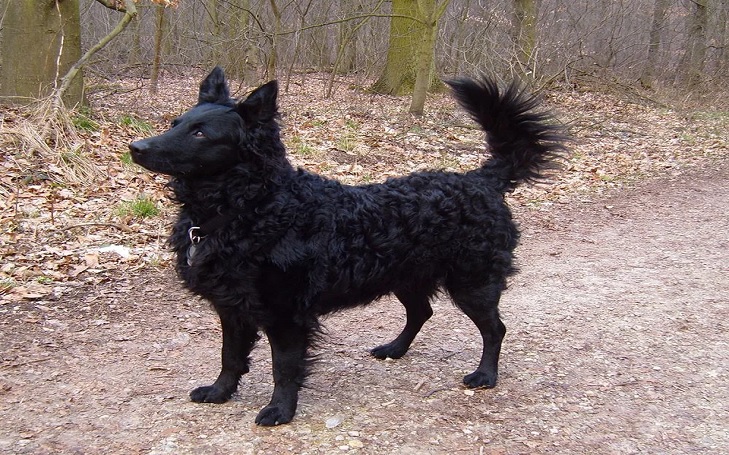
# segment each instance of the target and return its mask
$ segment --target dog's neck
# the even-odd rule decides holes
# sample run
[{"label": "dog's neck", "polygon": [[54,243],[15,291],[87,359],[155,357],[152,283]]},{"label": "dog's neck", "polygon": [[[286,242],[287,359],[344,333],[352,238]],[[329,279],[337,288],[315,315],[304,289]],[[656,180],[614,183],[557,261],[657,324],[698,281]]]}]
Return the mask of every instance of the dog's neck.
[{"label": "dog's neck", "polygon": [[293,168],[286,159],[285,165],[264,171],[260,169],[253,169],[247,165],[240,165],[218,175],[201,177],[175,177],[170,180],[169,185],[174,194],[174,199],[182,205],[182,209],[196,222],[202,222],[222,214],[225,215],[250,210],[263,201],[266,196],[276,191],[287,176],[294,172]]}]

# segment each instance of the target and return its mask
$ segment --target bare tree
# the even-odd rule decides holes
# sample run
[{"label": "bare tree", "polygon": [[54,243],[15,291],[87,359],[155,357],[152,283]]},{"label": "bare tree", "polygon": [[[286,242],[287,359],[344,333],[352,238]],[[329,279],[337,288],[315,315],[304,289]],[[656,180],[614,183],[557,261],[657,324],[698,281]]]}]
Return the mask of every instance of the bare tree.
[{"label": "bare tree", "polygon": [[[340,0],[332,3],[307,0],[186,0],[164,13],[167,24],[160,63],[169,71],[222,64],[229,74],[243,77],[251,83],[280,74],[283,67],[289,80],[296,76],[303,82],[312,72],[329,73],[329,93],[339,76],[356,73],[358,82],[384,93],[408,93],[416,87],[417,55],[433,55],[428,79],[432,85],[444,77],[485,72],[500,78],[528,75],[541,85],[557,80],[577,84],[593,79],[631,84],[641,81],[646,86],[657,83],[685,87],[699,80],[717,89],[728,85],[727,19],[729,4],[726,0],[471,0]],[[121,35],[93,60],[96,70],[119,74],[131,69],[147,72],[154,61],[156,21],[148,0],[139,0],[137,7],[146,11],[134,25],[140,32]],[[85,43],[97,42],[115,26],[116,20],[100,13],[98,8],[81,8],[81,25]],[[429,15],[433,9],[444,12],[435,23]],[[143,67],[126,64],[132,61],[143,63]]]},{"label": "bare tree", "polygon": [[652,86],[655,75],[655,71],[657,66],[661,41],[661,34],[665,24],[667,10],[671,0],[654,0],[651,28],[650,28],[646,62],[640,81],[643,86],[648,88]]},{"label": "bare tree", "polygon": [[444,0],[438,4],[436,0],[418,0],[418,17],[424,25],[421,36],[421,40],[417,48],[415,67],[415,81],[412,100],[409,110],[411,114],[422,115],[427,91],[438,80],[435,78],[434,63],[434,55],[437,33],[437,28],[438,22],[444,13],[450,0]]},{"label": "bare tree", "polygon": [[707,48],[706,37],[706,33],[708,22],[708,6],[709,0],[690,0],[691,8],[690,14],[686,16],[687,26],[687,39],[684,53],[681,62],[681,67],[683,75],[689,87],[695,87],[702,81],[702,77],[705,61]]},{"label": "bare tree", "polygon": [[254,26],[259,20],[252,9],[251,0],[227,0],[228,8],[225,12],[226,19],[223,25],[227,25],[226,51],[220,57],[220,63],[226,66],[227,73],[231,76],[247,80],[256,78],[258,63],[258,43]]},{"label": "bare tree", "polygon": [[512,38],[515,46],[514,57],[515,66],[519,75],[529,78],[533,78],[535,71],[533,54],[535,51],[537,32],[537,4],[536,0],[513,0],[514,11],[513,20],[513,34]]},{"label": "bare tree", "polygon": [[276,73],[278,54],[279,37],[281,36],[282,28],[282,13],[275,0],[269,0],[274,20],[273,32],[270,36],[270,41],[271,45],[269,55],[267,60],[266,73],[267,78],[272,79],[276,79]]},{"label": "bare tree", "polygon": [[166,9],[163,5],[157,5],[155,9],[156,27],[154,37],[154,55],[151,74],[150,87],[150,92],[153,94],[157,93],[160,70],[162,62],[162,55],[163,49],[162,44],[165,33],[166,25],[165,15]]},{"label": "bare tree", "polygon": [[[357,15],[361,11],[360,7],[346,11],[354,14],[351,18],[346,17],[341,20],[341,24],[347,24],[346,26],[340,25],[339,36],[339,45],[336,58],[329,79],[326,90],[326,97],[331,96],[334,79],[335,75],[339,73],[341,68],[342,60],[347,59],[346,67],[343,72],[351,71],[355,68],[356,56],[356,37],[359,30],[368,23],[376,12],[380,9],[385,0],[379,0],[372,10],[369,14]],[[356,25],[352,25],[355,20],[355,16],[357,21]]]}]

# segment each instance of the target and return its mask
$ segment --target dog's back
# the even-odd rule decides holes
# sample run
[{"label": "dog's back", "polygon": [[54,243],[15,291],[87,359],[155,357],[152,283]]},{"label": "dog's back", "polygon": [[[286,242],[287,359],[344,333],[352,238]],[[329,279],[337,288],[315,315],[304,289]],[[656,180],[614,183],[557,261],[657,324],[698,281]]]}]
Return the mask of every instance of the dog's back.
[{"label": "dog's back", "polygon": [[[505,276],[511,272],[510,262],[505,260],[516,245],[518,234],[502,195],[484,182],[484,177],[476,173],[466,175],[440,172],[425,172],[390,180],[380,184],[352,187],[310,176],[298,175],[289,185],[285,197],[291,206],[287,211],[290,223],[281,240],[267,254],[268,260],[283,270],[302,266],[306,274],[305,279],[295,280],[300,288],[295,293],[302,304],[320,314],[367,302],[385,294],[407,287],[428,289],[431,295],[450,274],[488,275],[496,265],[502,268],[497,274]],[[268,213],[259,211],[259,216],[266,217]]]}]

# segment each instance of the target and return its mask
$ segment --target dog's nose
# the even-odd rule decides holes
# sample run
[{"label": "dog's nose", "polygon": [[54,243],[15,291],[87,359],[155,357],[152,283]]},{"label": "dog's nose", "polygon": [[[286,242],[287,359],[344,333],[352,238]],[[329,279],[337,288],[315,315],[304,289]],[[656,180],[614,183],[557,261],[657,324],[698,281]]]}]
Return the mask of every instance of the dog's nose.
[{"label": "dog's nose", "polygon": [[132,154],[141,154],[145,152],[147,148],[146,144],[143,141],[139,140],[141,141],[136,141],[129,144],[129,148]]}]

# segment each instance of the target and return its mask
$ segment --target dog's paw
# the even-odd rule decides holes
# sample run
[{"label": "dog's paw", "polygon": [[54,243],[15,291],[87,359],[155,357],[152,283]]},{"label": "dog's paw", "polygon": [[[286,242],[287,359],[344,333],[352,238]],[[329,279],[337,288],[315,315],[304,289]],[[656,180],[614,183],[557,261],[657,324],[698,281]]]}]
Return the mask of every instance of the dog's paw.
[{"label": "dog's paw", "polygon": [[493,373],[485,373],[478,370],[468,375],[463,378],[463,382],[467,387],[472,388],[477,388],[481,387],[486,388],[491,388],[495,387],[497,379],[497,374]]},{"label": "dog's paw", "polygon": [[208,386],[198,387],[190,392],[190,398],[193,402],[202,403],[223,403],[229,400],[233,392],[228,392],[217,386],[212,385]]},{"label": "dog's paw", "polygon": [[404,347],[396,343],[392,342],[374,348],[370,351],[371,355],[379,359],[387,359],[385,358],[397,359],[401,358],[407,351],[409,347]]},{"label": "dog's paw", "polygon": [[255,423],[262,426],[273,426],[283,424],[290,422],[293,418],[295,411],[286,409],[280,406],[268,405],[259,412],[255,420]]}]

